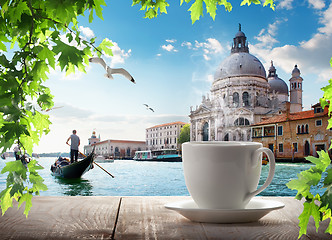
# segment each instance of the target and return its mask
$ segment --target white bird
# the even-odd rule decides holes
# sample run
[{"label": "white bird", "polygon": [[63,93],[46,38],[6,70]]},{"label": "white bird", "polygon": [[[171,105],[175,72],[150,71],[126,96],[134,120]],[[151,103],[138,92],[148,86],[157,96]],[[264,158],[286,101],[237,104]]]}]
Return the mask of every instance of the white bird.
[{"label": "white bird", "polygon": [[147,111],[148,110],[152,110],[150,111],[154,112],[154,110],[146,104],[144,104],[142,105],[146,106]]},{"label": "white bird", "polygon": [[125,69],[121,68],[110,68],[110,67],[106,65],[105,61],[101,58],[97,57],[94,57],[89,59],[89,62],[101,64],[103,66],[107,73],[106,72],[105,77],[110,78],[108,79],[113,79],[112,73],[113,74],[120,74],[122,75],[135,84],[136,84],[135,80],[134,79]]}]

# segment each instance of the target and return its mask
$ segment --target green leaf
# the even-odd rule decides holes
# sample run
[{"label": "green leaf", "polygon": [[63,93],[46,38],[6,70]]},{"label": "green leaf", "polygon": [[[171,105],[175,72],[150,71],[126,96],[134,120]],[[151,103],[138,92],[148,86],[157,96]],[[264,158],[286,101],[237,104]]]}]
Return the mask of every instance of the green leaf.
[{"label": "green leaf", "polygon": [[11,196],[10,195],[11,188],[6,188],[8,189],[4,189],[0,194],[0,205],[2,212],[2,216],[6,212],[8,208],[13,207],[12,200]]},{"label": "green leaf", "polygon": [[327,188],[324,194],[322,195],[321,200],[322,206],[329,206],[331,209],[332,203],[332,185],[331,185],[328,187]]},{"label": "green leaf", "polygon": [[204,1],[206,5],[207,14],[208,12],[214,21],[215,19],[217,7],[217,2],[210,0],[204,0]]},{"label": "green leaf", "polygon": [[102,11],[103,10],[101,6],[106,6],[106,4],[104,0],[94,0],[95,6],[96,15],[101,19],[104,20],[103,18]]},{"label": "green leaf", "polygon": [[113,46],[112,42],[107,39],[104,39],[100,45],[99,44],[98,49],[100,49],[100,50],[105,52],[105,54],[109,56],[113,56],[111,47]]},{"label": "green leaf", "polygon": [[300,229],[299,234],[299,238],[304,234],[306,234],[307,227],[309,220],[310,216],[313,216],[315,223],[316,229],[318,229],[319,225],[320,218],[319,207],[314,203],[316,202],[312,201],[310,202],[304,202],[303,207],[304,205],[304,207],[303,211],[299,217],[299,225]]},{"label": "green leaf", "polygon": [[331,185],[332,185],[332,168],[330,168],[326,171],[327,173],[327,174],[325,178],[323,184],[324,182],[324,186],[322,187],[327,187]]},{"label": "green leaf", "polygon": [[257,5],[258,4],[260,4],[260,1],[258,0],[243,0],[240,5],[242,6],[246,4],[249,6],[252,4],[250,3],[253,3]]},{"label": "green leaf", "polygon": [[52,51],[46,46],[44,46],[42,50],[38,53],[38,57],[42,60],[46,60],[46,59],[48,60],[48,64],[54,69],[55,69],[55,53]]},{"label": "green leaf", "polygon": [[28,214],[32,206],[32,199],[33,195],[29,193],[26,193],[24,194],[20,197],[19,202],[18,208],[20,207],[23,202],[25,202],[25,208],[24,213],[28,218]]},{"label": "green leaf", "polygon": [[263,5],[264,7],[268,5],[270,5],[270,8],[273,10],[275,10],[275,7],[274,0],[265,0],[265,1]]},{"label": "green leaf", "polygon": [[198,20],[199,20],[200,16],[203,16],[203,0],[196,0],[191,6],[188,11],[192,12],[191,13],[191,17],[192,23],[193,23]]}]

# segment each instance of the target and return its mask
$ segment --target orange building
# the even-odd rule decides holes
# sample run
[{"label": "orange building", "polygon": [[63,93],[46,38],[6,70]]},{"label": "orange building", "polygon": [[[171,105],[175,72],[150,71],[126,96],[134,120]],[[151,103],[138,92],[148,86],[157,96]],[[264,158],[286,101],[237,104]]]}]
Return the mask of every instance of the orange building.
[{"label": "orange building", "polygon": [[274,153],[277,159],[292,160],[303,160],[307,155],[317,156],[317,151],[322,150],[327,150],[330,146],[332,135],[331,129],[327,129],[328,123],[328,107],[322,108],[320,104],[316,104],[312,106],[312,110],[290,113],[290,105],[288,102],[285,112],[280,112],[280,114],[269,118],[264,119],[259,123],[251,125],[251,131],[252,141],[263,143],[263,146],[271,149]]}]

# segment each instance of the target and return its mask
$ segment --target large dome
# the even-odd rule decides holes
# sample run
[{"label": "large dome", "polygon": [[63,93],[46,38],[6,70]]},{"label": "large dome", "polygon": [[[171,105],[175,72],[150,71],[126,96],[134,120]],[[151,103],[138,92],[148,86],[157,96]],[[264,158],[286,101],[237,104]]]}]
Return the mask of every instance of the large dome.
[{"label": "large dome", "polygon": [[224,78],[240,76],[254,76],[261,77],[266,79],[266,74],[265,69],[261,62],[254,56],[246,52],[239,52],[237,53],[233,53],[222,62],[217,69],[214,76],[214,80],[224,79]]}]

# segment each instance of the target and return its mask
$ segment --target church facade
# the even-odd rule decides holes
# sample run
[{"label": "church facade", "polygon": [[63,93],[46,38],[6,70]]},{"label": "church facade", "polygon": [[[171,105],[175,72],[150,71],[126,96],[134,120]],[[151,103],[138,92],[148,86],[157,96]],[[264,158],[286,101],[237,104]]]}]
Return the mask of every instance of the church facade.
[{"label": "church facade", "polygon": [[246,36],[241,30],[241,24],[234,38],[230,56],[223,60],[215,72],[214,79],[210,90],[210,94],[202,97],[202,101],[200,105],[195,107],[190,107],[191,141],[252,141],[251,125],[256,124],[267,118],[272,117],[286,111],[286,105],[290,106],[290,112],[297,112],[302,111],[302,84],[303,80],[296,64],[293,70],[290,79],[290,92],[287,84],[278,76],[272,61],[267,75],[263,65],[258,58],[249,53],[249,49]]}]

